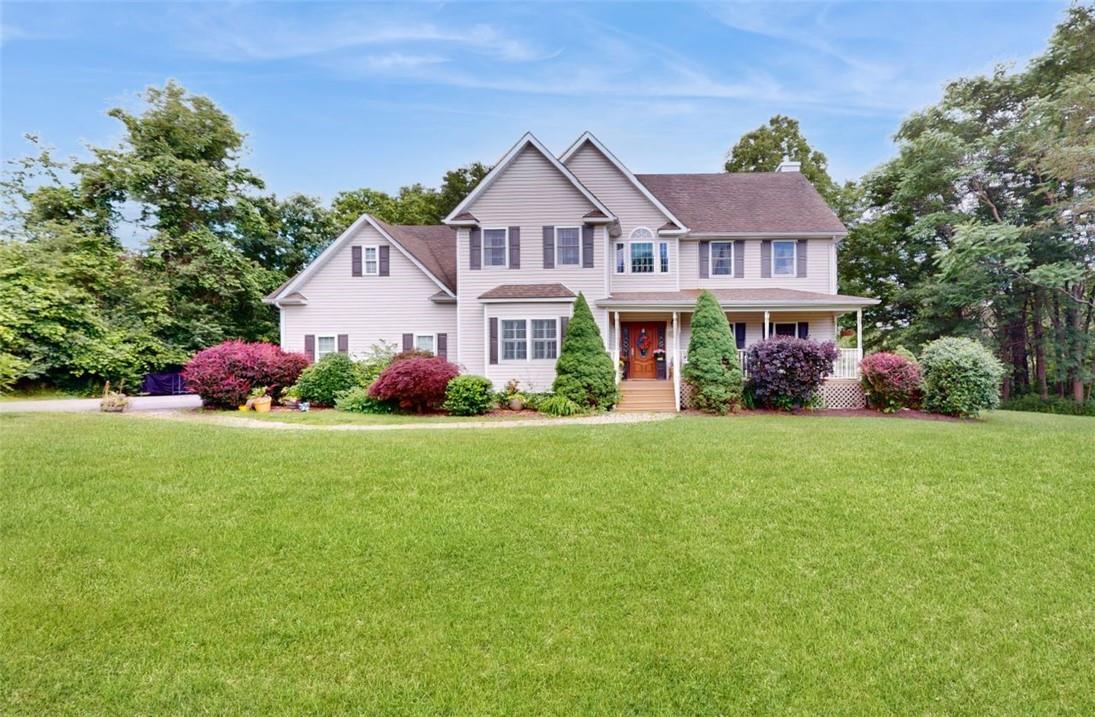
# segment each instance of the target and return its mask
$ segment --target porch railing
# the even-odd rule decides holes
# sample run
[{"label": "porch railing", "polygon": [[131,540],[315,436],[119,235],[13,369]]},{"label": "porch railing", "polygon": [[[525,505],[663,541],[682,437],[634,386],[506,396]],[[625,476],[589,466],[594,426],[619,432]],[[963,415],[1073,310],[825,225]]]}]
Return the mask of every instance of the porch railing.
[{"label": "porch railing", "polygon": [[[837,348],[838,355],[833,364],[833,368],[830,377],[840,379],[859,379],[859,372],[860,350],[855,348]],[[745,376],[749,375],[749,367],[747,355],[747,351],[739,348],[738,353],[739,364]]]}]

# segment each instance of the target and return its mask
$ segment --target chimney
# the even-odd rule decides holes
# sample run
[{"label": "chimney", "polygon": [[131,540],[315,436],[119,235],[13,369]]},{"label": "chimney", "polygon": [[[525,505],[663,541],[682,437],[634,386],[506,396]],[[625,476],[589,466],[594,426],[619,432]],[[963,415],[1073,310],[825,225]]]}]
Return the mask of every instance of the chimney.
[{"label": "chimney", "polygon": [[801,163],[797,161],[790,161],[785,156],[777,168],[775,172],[793,172],[797,173],[801,171]]}]

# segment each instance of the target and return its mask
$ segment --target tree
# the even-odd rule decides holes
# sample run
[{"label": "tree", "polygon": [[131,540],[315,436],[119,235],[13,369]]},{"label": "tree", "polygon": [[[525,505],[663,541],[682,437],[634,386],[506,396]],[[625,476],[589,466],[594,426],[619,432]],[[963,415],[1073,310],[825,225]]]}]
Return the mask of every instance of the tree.
[{"label": "tree", "polygon": [[580,293],[574,305],[572,317],[568,324],[559,357],[556,363],[556,376],[553,386],[554,393],[565,397],[584,407],[599,409],[609,409],[616,404],[618,397],[613,359],[607,353],[599,330],[584,295]]},{"label": "tree", "polygon": [[703,291],[698,297],[691,321],[691,333],[688,351],[688,362],[683,366],[682,376],[692,388],[692,405],[702,410],[723,414],[737,406],[741,401],[743,378],[738,359],[737,349],[726,316],[716,298],[708,291]]},{"label": "tree", "polygon": [[437,196],[437,211],[440,218],[447,216],[469,194],[490,171],[490,167],[479,162],[475,163],[449,171],[444,174],[441,186]]},{"label": "tree", "polygon": [[295,194],[279,201],[274,195],[258,197],[250,201],[250,211],[241,214],[237,222],[237,233],[235,244],[246,258],[269,270],[277,271],[281,277],[288,278],[299,272],[319,254],[337,235],[340,231],[332,214],[316,198]]}]

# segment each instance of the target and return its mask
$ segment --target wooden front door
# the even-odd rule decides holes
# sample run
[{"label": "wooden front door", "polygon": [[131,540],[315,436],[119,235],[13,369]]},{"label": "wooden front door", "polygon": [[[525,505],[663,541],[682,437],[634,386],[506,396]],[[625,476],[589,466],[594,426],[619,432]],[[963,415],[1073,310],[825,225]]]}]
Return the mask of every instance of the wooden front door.
[{"label": "wooden front door", "polygon": [[657,374],[655,350],[658,348],[660,323],[656,322],[637,322],[628,324],[628,379],[655,379]]}]

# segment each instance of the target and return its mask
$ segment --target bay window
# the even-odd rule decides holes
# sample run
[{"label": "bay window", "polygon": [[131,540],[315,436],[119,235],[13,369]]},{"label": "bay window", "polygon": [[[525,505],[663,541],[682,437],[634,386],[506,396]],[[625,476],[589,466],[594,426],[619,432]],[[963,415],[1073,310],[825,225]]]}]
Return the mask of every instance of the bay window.
[{"label": "bay window", "polygon": [[527,335],[526,320],[502,320],[501,340],[502,344],[502,359],[507,360],[525,360],[527,356]]}]

